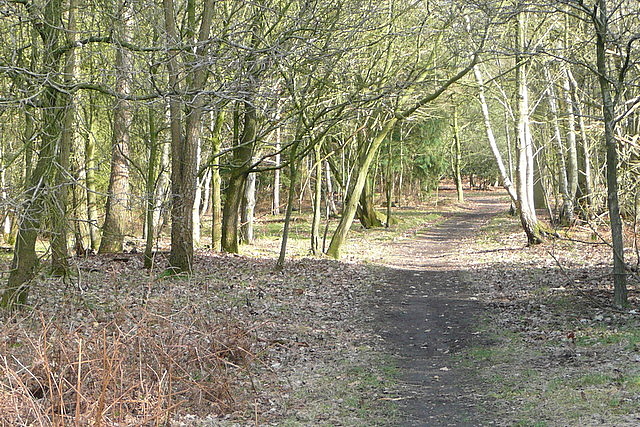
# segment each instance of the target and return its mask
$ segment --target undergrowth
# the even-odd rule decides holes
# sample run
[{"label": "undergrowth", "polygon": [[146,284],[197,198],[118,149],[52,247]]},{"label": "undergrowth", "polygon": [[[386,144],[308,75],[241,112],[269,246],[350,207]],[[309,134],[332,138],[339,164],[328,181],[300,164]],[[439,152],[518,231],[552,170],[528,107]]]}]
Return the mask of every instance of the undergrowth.
[{"label": "undergrowth", "polygon": [[0,359],[2,374],[0,381],[0,425],[145,425],[166,423],[175,413],[210,414],[224,414],[233,410],[242,397],[236,377],[239,371],[253,361],[251,333],[238,321],[213,322],[196,316],[189,323],[143,309],[130,311],[122,309],[110,321],[88,320],[70,329],[68,323],[58,318],[46,319],[41,311],[6,319],[0,332]]}]

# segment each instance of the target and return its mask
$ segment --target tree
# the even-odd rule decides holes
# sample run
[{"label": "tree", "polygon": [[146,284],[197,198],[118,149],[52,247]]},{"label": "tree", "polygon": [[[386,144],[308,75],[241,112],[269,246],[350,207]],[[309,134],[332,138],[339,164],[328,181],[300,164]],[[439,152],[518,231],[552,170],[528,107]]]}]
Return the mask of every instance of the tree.
[{"label": "tree", "polygon": [[[115,64],[116,90],[121,96],[114,100],[111,163],[111,168],[106,208],[105,220],[103,225],[99,253],[111,253],[122,252],[125,235],[129,226],[129,156],[130,130],[132,119],[131,103],[125,97],[130,94],[132,67],[131,53],[123,45],[116,46]],[[131,42],[131,20],[133,12],[131,1],[123,0],[116,7],[116,25],[115,30],[121,44]]]},{"label": "tree", "polygon": [[[607,202],[611,231],[613,266],[614,296],[614,305],[623,306],[627,304],[627,275],[624,257],[623,224],[620,209],[618,171],[619,164],[618,155],[618,143],[616,139],[616,129],[621,119],[633,111],[640,102],[640,98],[633,98],[627,103],[621,103],[627,91],[629,72],[637,62],[634,49],[640,37],[637,33],[629,30],[629,23],[638,17],[637,5],[623,0],[616,1],[611,9],[608,0],[595,0],[591,5],[581,0],[566,0],[572,10],[563,12],[571,14],[575,10],[593,26],[595,37],[595,65],[588,63],[581,63],[596,76],[601,100],[601,116],[604,129],[602,137],[606,153],[606,170]],[[626,111],[617,114],[616,110],[623,104]],[[615,21],[616,29],[611,28]]]},{"label": "tree", "polygon": [[[378,149],[387,136],[393,130],[397,123],[408,118],[421,108],[439,97],[448,88],[467,74],[473,67],[478,59],[475,54],[469,64],[447,80],[431,93],[420,98],[409,107],[404,110],[398,112],[393,116],[386,120],[380,131],[374,136],[366,153],[360,160],[356,181],[350,194],[349,199],[343,211],[342,217],[333,235],[327,254],[334,258],[339,259],[341,255],[341,250],[355,215],[359,198],[366,183],[367,176],[369,169]],[[420,82],[426,77],[426,73],[422,73],[424,74],[416,81]],[[407,95],[404,96],[406,102]]]},{"label": "tree", "polygon": [[[208,42],[213,19],[213,0],[206,0],[203,5],[195,50],[191,52],[181,50],[173,0],[163,0],[168,58],[167,62],[169,85],[174,92],[189,94],[182,99],[174,95],[169,100],[171,139],[171,192],[172,196],[171,215],[171,252],[169,260],[172,269],[176,272],[191,272],[193,263],[193,208],[197,183],[197,163],[196,159],[204,101],[203,90],[209,74],[207,68],[200,63],[208,51],[209,46]],[[194,0],[189,0],[187,7],[188,18],[187,39],[195,30],[195,12],[196,4]],[[181,52],[182,62],[178,61]],[[184,72],[184,84],[181,77]]]},{"label": "tree", "polygon": [[49,0],[44,6],[41,16],[31,15],[30,20],[42,43],[42,51],[39,63],[32,63],[31,75],[43,77],[40,83],[43,88],[41,103],[42,124],[37,134],[39,141],[39,154],[35,166],[28,175],[28,184],[19,221],[19,226],[9,278],[0,302],[1,307],[12,308],[16,305],[26,304],[30,284],[36,273],[39,262],[35,247],[44,213],[48,210],[48,200],[51,196],[51,179],[62,132],[62,125],[69,100],[65,93],[60,91],[56,81],[61,76],[63,56],[57,51],[63,40],[63,27],[62,23],[63,5],[62,0]]}]

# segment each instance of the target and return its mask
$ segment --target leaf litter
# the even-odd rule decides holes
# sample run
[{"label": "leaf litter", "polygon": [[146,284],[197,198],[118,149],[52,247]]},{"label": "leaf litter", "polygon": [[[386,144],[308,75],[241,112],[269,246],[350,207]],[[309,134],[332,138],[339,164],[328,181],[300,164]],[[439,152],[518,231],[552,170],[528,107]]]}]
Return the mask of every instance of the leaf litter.
[{"label": "leaf litter", "polygon": [[[17,314],[5,314],[0,332],[0,423],[7,425],[59,425],[63,424],[148,425],[166,423],[173,425],[384,425],[398,421],[393,405],[408,398],[394,382],[394,363],[371,324],[374,316],[371,295],[380,292],[380,268],[356,263],[363,258],[368,263],[385,263],[391,246],[401,245],[458,208],[453,204],[440,203],[429,222],[395,234],[386,231],[356,232],[346,262],[300,257],[289,260],[283,272],[275,272],[273,258],[214,254],[199,250],[192,277],[158,277],[167,264],[161,253],[151,274],[143,270],[141,255],[95,256],[75,260],[77,274],[69,282],[42,276],[34,283],[30,309]],[[631,277],[631,308],[611,310],[608,247],[591,243],[593,231],[579,228],[567,231],[568,238],[536,247],[525,247],[515,219],[503,216],[463,243],[446,250],[444,257],[462,273],[451,280],[452,286],[472,286],[472,299],[489,305],[486,318],[472,334],[480,336],[484,344],[449,354],[450,362],[438,366],[437,380],[467,365],[475,372],[469,394],[493,425],[587,425],[638,425],[640,401],[640,341],[636,276]]]}]

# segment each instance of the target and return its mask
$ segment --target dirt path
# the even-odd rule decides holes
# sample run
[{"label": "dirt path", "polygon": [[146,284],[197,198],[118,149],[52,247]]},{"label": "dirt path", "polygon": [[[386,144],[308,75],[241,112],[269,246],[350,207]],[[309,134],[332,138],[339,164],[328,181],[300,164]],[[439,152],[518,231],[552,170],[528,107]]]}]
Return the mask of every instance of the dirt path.
[{"label": "dirt path", "polygon": [[455,255],[476,230],[507,207],[503,198],[496,194],[482,193],[472,195],[464,212],[446,213],[444,221],[435,226],[418,232],[415,237],[397,242],[389,248],[390,254],[385,266],[389,268],[385,283],[375,287],[376,295],[373,305],[376,328],[386,347],[398,362],[400,387],[399,394],[402,425],[424,426],[473,425],[488,423],[477,410],[472,380],[464,368],[454,366],[452,356],[464,348],[482,342],[482,337],[474,333],[474,327],[484,309],[483,304],[474,297],[465,281],[464,266],[456,265]]}]

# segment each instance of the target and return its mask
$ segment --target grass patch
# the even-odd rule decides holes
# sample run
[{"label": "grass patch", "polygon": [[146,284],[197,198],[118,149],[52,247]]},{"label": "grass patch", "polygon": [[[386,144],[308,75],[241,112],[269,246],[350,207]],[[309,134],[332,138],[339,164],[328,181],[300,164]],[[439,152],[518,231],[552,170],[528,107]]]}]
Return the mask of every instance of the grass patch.
[{"label": "grass patch", "polygon": [[388,398],[387,391],[395,384],[397,371],[390,358],[377,354],[370,348],[366,349],[359,347],[357,357],[349,357],[345,355],[336,358],[332,364],[326,364],[316,367],[314,376],[305,378],[304,383],[294,394],[292,401],[297,404],[290,415],[278,424],[285,426],[300,426],[315,425],[322,426],[345,425],[393,425],[399,418],[399,412],[392,398]]}]

